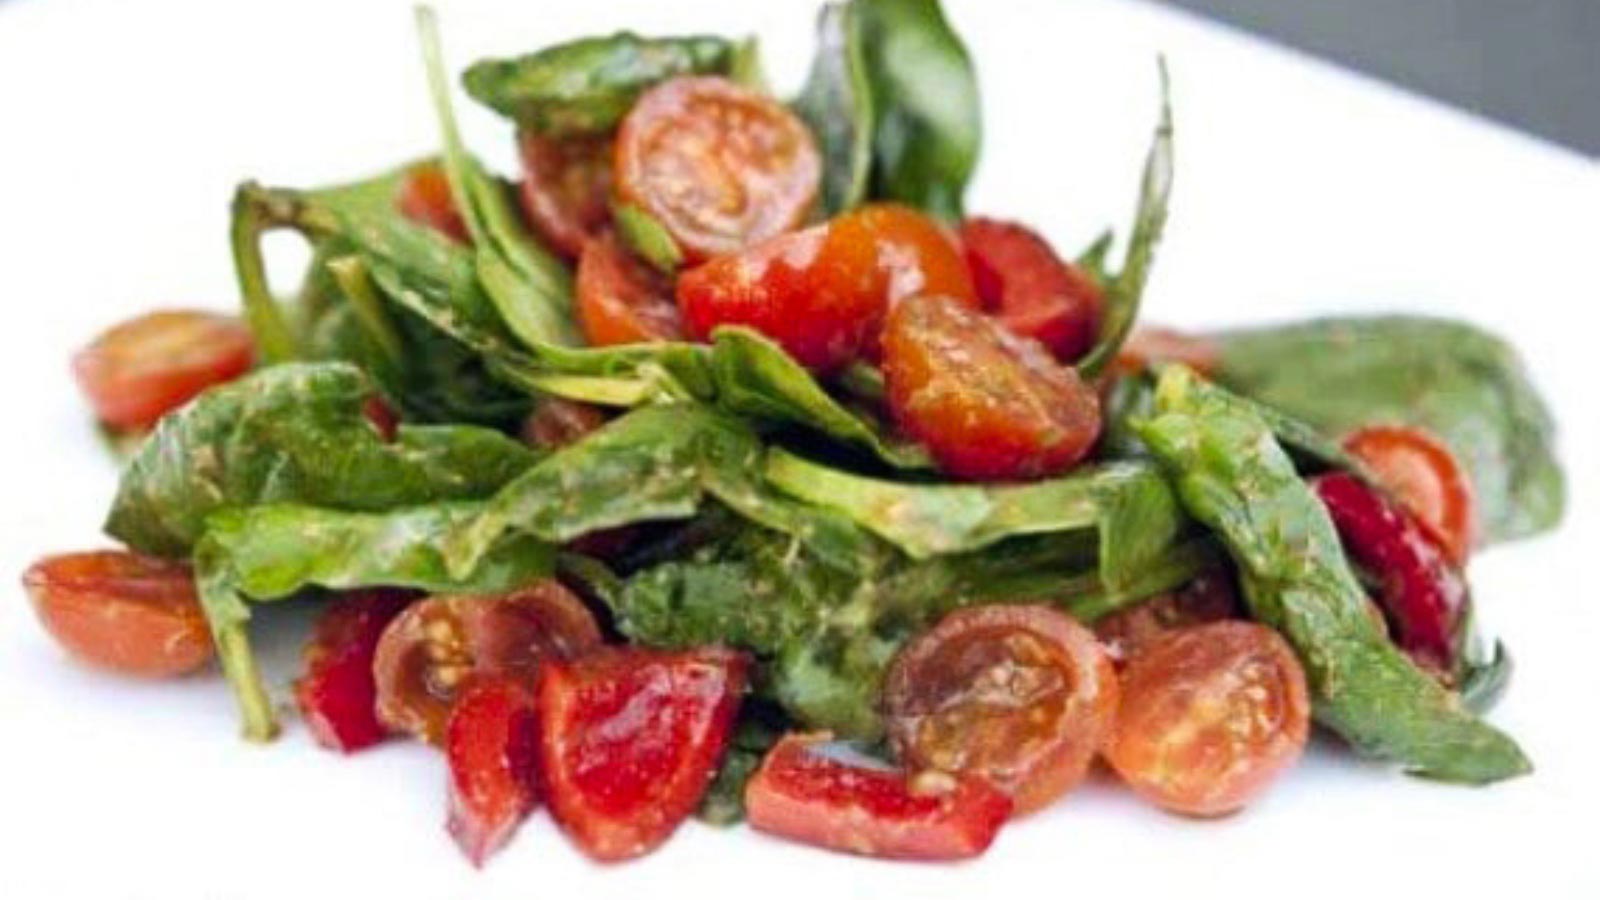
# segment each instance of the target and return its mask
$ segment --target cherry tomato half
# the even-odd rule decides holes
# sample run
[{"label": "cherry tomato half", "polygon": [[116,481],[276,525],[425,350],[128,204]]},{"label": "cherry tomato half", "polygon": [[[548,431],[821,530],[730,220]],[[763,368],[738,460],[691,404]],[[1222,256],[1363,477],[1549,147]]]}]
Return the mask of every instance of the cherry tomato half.
[{"label": "cherry tomato half", "polygon": [[81,660],[125,674],[147,677],[169,677],[195,671],[212,657],[212,642],[189,568],[177,562],[120,551],[107,550],[59,555],[38,560],[24,573],[22,582],[44,627],[63,648]]},{"label": "cherry tomato half", "polygon": [[532,688],[516,677],[500,675],[474,678],[461,692],[449,716],[444,745],[450,772],[447,831],[476,867],[505,844],[537,804],[537,720]]},{"label": "cherry tomato half", "polygon": [[943,470],[957,477],[976,480],[1030,479],[1060,473],[1084,459],[1100,433],[1101,420],[1098,396],[1073,370],[1057,363],[1037,342],[1016,337],[994,321],[951,300],[935,296],[918,296],[902,301],[890,312],[883,336],[883,366],[890,409],[902,428],[926,445]]},{"label": "cherry tomato half", "polygon": [[1167,633],[1130,662],[1122,673],[1122,699],[1104,755],[1113,768],[1138,794],[1166,809],[1195,816],[1218,816],[1237,810],[1252,800],[1297,760],[1308,738],[1310,708],[1304,673],[1291,648],[1274,630],[1251,622],[1227,620]]},{"label": "cherry tomato half", "polygon": [[141,430],[153,427],[161,417],[179,407],[209,387],[235,379],[248,371],[254,363],[254,341],[247,327],[233,317],[197,311],[158,311],[130,319],[106,331],[73,357],[73,368],[78,382],[100,420],[114,429]]},{"label": "cherry tomato half", "polygon": [[374,659],[379,639],[385,628],[414,598],[406,591],[376,589],[353,592],[330,601],[318,618],[304,652],[304,672],[295,685],[295,695],[302,717],[318,744],[346,754],[380,743],[390,733],[377,718]]},{"label": "cherry tomato half", "polygon": [[1239,617],[1239,604],[1232,573],[1221,569],[1203,573],[1181,588],[1149,598],[1132,607],[1120,610],[1095,621],[1092,629],[1119,667],[1141,653],[1159,638],[1172,631],[1196,625]]},{"label": "cherry tomato half", "polygon": [[1360,429],[1345,438],[1344,447],[1369,467],[1377,478],[1439,543],[1453,563],[1461,566],[1468,557],[1475,535],[1475,503],[1470,481],[1450,450],[1434,437],[1419,428],[1378,425]]},{"label": "cherry tomato half", "polygon": [[962,223],[960,236],[972,274],[985,307],[996,315],[1013,333],[1039,341],[1063,362],[1073,362],[1087,353],[1097,338],[1103,303],[1102,289],[1086,272],[1060,258],[1041,236],[1020,224],[985,218],[972,218]]},{"label": "cherry tomato half", "polygon": [[553,580],[545,580],[504,595],[440,595],[414,603],[384,630],[374,658],[378,717],[392,730],[409,733],[436,745],[443,739],[448,713],[462,685],[473,675],[507,674],[531,680],[542,660],[571,657],[601,644],[601,634],[592,614],[577,597]]},{"label": "cherry tomato half", "polygon": [[675,340],[682,336],[679,311],[673,300],[672,287],[663,275],[631,256],[612,236],[607,235],[585,243],[576,275],[577,321],[589,345],[601,346]]},{"label": "cherry tomato half", "polygon": [[745,811],[753,829],[810,845],[866,856],[908,860],[959,860],[982,855],[1011,814],[1012,802],[1006,795],[979,778],[932,771],[910,776],[894,770],[850,764],[818,751],[827,736],[788,735],[770,750],[746,786]]},{"label": "cherry tomato half", "polygon": [[615,168],[619,198],[644,210],[662,223],[691,263],[736,250],[796,228],[810,211],[820,186],[821,162],[815,143],[804,122],[777,101],[719,76],[677,77],[644,92],[621,124],[616,143]]},{"label": "cherry tomato half", "polygon": [[1132,374],[1142,371],[1153,364],[1162,362],[1181,363],[1205,376],[1213,375],[1220,363],[1221,348],[1214,340],[1159,326],[1138,326],[1118,353],[1112,371],[1124,374]]},{"label": "cherry tomato half", "polygon": [[438,162],[425,162],[412,167],[402,177],[396,199],[397,206],[403,216],[419,224],[429,227],[459,243],[470,241],[470,233],[456,206],[446,172]]},{"label": "cherry tomato half", "polygon": [[722,757],[747,679],[748,658],[720,647],[674,653],[634,647],[606,647],[570,661],[552,661],[541,667],[537,687],[541,772],[544,796],[557,822],[586,854],[600,861],[617,861],[645,854],[663,842],[696,808]]},{"label": "cherry tomato half", "polygon": [[525,131],[518,137],[524,175],[519,192],[523,210],[533,228],[550,247],[569,259],[577,259],[588,239],[599,235],[610,220],[611,169],[613,148],[610,136],[583,136],[558,140]]},{"label": "cherry tomato half", "polygon": [[884,687],[889,736],[900,758],[911,771],[930,770],[979,776],[1012,797],[1017,815],[1039,810],[1081,783],[1111,726],[1117,703],[1118,685],[1110,658],[1089,630],[1058,610],[1040,606],[993,605],[957,610],[904,648],[892,662]]},{"label": "cherry tomato half", "polygon": [[528,446],[548,451],[554,451],[573,444],[602,426],[609,420],[606,413],[597,406],[553,396],[540,397],[536,409],[524,420],[521,430],[521,438]]}]

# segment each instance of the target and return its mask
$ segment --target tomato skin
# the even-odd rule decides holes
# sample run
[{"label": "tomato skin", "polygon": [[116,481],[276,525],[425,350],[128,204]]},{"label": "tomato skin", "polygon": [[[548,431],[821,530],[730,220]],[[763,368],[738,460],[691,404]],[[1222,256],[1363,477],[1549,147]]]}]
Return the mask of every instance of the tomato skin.
[{"label": "tomato skin", "polygon": [[962,245],[985,307],[993,312],[1014,334],[1040,341],[1061,361],[1073,362],[1089,351],[1097,337],[1104,302],[1101,288],[1089,274],[1061,258],[1039,234],[1019,224],[986,218],[971,218],[962,223],[960,231]]},{"label": "tomato skin", "polygon": [[395,202],[402,215],[418,224],[426,226],[459,243],[469,243],[470,233],[455,203],[448,178],[442,166],[437,162],[430,161],[413,166],[402,177]]},{"label": "tomato skin", "polygon": [[601,644],[602,636],[593,616],[579,599],[553,580],[544,580],[501,595],[437,595],[412,604],[388,626],[380,637],[373,665],[378,691],[376,707],[379,719],[393,731],[408,733],[437,746],[443,739],[448,716],[459,690],[473,676],[504,674],[529,679],[544,660],[575,656]]},{"label": "tomato skin", "polygon": [[586,242],[579,260],[576,279],[577,320],[587,342],[593,347],[675,340],[682,337],[683,329],[670,285],[664,276],[630,255],[613,236],[608,235]]},{"label": "tomato skin", "polygon": [[1466,562],[1475,539],[1476,517],[1474,494],[1466,473],[1449,449],[1434,437],[1421,429],[1403,426],[1375,425],[1356,430],[1344,439],[1344,448],[1366,464],[1378,479],[1442,548],[1453,563],[1459,566]]},{"label": "tomato skin", "polygon": [[1137,326],[1119,351],[1111,369],[1117,374],[1136,374],[1157,363],[1180,363],[1207,377],[1212,376],[1220,366],[1221,348],[1217,342],[1204,336],[1189,334],[1173,329],[1160,326]]},{"label": "tomato skin", "polygon": [[206,389],[242,376],[254,365],[255,342],[248,328],[236,318],[198,311],[176,310],[151,312],[120,323],[100,335],[72,358],[75,376],[99,420],[115,430],[143,430],[153,427],[160,418],[181,406]]},{"label": "tomato skin", "polygon": [[537,805],[537,718],[532,688],[516,677],[487,676],[475,679],[463,689],[449,716],[444,746],[450,773],[447,830],[473,865],[481,867],[488,857],[502,847]]},{"label": "tomato skin", "polygon": [[608,420],[606,413],[598,406],[553,396],[541,397],[533,412],[524,420],[520,435],[524,443],[537,449],[554,451],[575,443],[604,425]]},{"label": "tomato skin", "polygon": [[803,121],[774,99],[713,75],[669,79],[642,94],[618,128],[614,165],[618,198],[645,211],[662,223],[691,263],[743,248],[796,228],[811,210],[820,186],[821,160],[814,140]]},{"label": "tomato skin", "polygon": [[1456,637],[1469,600],[1465,581],[1440,548],[1405,511],[1350,474],[1334,473],[1314,478],[1312,485],[1329,512],[1346,551],[1356,563],[1373,573],[1382,584],[1376,598],[1388,622],[1394,641],[1418,663],[1448,681],[1457,661]]},{"label": "tomato skin", "polygon": [[189,567],[177,562],[120,551],[107,550],[55,555],[38,560],[23,573],[22,583],[43,626],[62,647],[79,660],[123,674],[151,678],[173,677],[194,671],[205,665],[213,655],[212,641]]},{"label": "tomato skin", "polygon": [[610,221],[611,168],[613,149],[610,136],[590,136],[554,139],[526,131],[519,134],[518,141],[524,176],[519,189],[519,196],[525,216],[536,232],[550,247],[569,260],[577,258],[590,238],[598,236]]},{"label": "tomato skin", "polygon": [[1241,610],[1232,574],[1222,568],[1203,573],[1183,587],[1148,599],[1094,621],[1093,630],[1119,667],[1145,650],[1159,638],[1170,632],[1195,625],[1238,618]]},{"label": "tomato skin", "polygon": [[618,861],[643,855],[663,843],[695,809],[723,754],[748,676],[748,657],[720,647],[674,652],[632,647],[607,647],[570,661],[549,661],[540,670],[537,688],[542,788],[553,817],[584,853],[599,861]]},{"label": "tomato skin", "polygon": [[372,666],[381,632],[413,600],[413,595],[405,591],[377,589],[353,592],[335,599],[321,612],[304,652],[304,670],[293,689],[300,712],[315,740],[323,747],[347,754],[375,745],[390,735],[375,713],[377,689]]},{"label": "tomato skin", "polygon": [[1040,810],[1081,783],[1111,726],[1118,699],[1118,685],[1111,659],[1089,630],[1058,610],[1043,606],[991,605],[957,610],[906,646],[892,661],[884,687],[889,736],[899,758],[912,770],[931,770],[980,777],[1012,798],[1017,816]]},{"label": "tomato skin", "polygon": [[1031,479],[1057,474],[1080,462],[1093,447],[1101,428],[1099,397],[1072,369],[1061,366],[1037,343],[1011,335],[1000,325],[958,303],[931,295],[902,300],[890,313],[883,335],[883,366],[890,409],[903,429],[925,444],[945,473],[971,480]]},{"label": "tomato skin", "polygon": [[1273,630],[1249,621],[1224,621],[1168,632],[1130,662],[1122,676],[1123,699],[1104,756],[1123,780],[1141,796],[1170,811],[1204,817],[1223,815],[1244,807],[1299,758],[1309,734],[1310,703],[1303,670],[1287,643]]},{"label": "tomato skin", "polygon": [[746,818],[754,829],[784,838],[832,850],[880,858],[933,861],[967,859],[983,854],[1011,814],[1012,800],[979,778],[933,772],[910,776],[896,771],[853,765],[826,756],[815,749],[827,736],[787,735],[769,751],[745,789]]}]

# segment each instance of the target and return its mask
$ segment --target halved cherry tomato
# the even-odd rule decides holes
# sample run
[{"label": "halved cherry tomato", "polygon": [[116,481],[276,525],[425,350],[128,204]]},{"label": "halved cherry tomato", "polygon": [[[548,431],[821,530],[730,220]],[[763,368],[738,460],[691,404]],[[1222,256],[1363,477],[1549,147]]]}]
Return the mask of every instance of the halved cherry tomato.
[{"label": "halved cherry tomato", "polygon": [[875,351],[884,314],[898,300],[922,292],[938,293],[970,306],[977,305],[976,293],[954,242],[937,222],[905,206],[886,204],[863,207],[828,223],[770,240],[740,253],[720,257],[681,275],[676,293],[690,336],[706,341],[718,325],[749,325],[772,339],[805,366],[822,373],[839,368],[864,351]]},{"label": "halved cherry tomato", "polygon": [[1168,632],[1130,662],[1122,674],[1122,701],[1104,754],[1116,773],[1139,794],[1167,810],[1197,816],[1219,816],[1236,810],[1251,801],[1298,759],[1308,737],[1310,708],[1304,673],[1290,646],[1272,629],[1246,621],[1225,621]]},{"label": "halved cherry tomato", "polygon": [[1468,598],[1465,581],[1440,548],[1405,511],[1353,476],[1341,472],[1316,477],[1313,484],[1338,531],[1342,544],[1353,561],[1375,575],[1381,585],[1376,598],[1388,622],[1395,642],[1419,664],[1449,682],[1457,659],[1457,636]]},{"label": "halved cherry tomato", "polygon": [[1006,795],[979,778],[931,771],[908,777],[902,772],[847,763],[819,752],[818,745],[828,740],[827,735],[788,735],[769,751],[745,788],[746,817],[755,829],[802,843],[859,855],[906,860],[959,860],[982,855],[1012,812],[1012,802]]},{"label": "halved cherry tomato", "polygon": [[198,311],[157,311],[128,320],[103,333],[73,357],[73,368],[78,382],[100,420],[114,429],[139,430],[153,427],[160,418],[208,388],[241,376],[253,366],[255,351],[251,333],[237,318]]},{"label": "halved cherry tomato", "polygon": [[1360,429],[1345,438],[1344,447],[1367,465],[1381,482],[1440,544],[1454,564],[1461,565],[1467,560],[1474,538],[1475,526],[1475,502],[1470,481],[1450,450],[1427,432],[1413,427],[1377,425]]},{"label": "halved cherry tomato", "polygon": [[553,396],[541,397],[534,410],[524,421],[521,431],[522,440],[531,447],[549,451],[557,450],[576,442],[604,425],[608,420],[606,413],[597,406]]},{"label": "halved cherry tomato", "polygon": [[399,413],[381,397],[375,395],[370,397],[363,403],[362,410],[364,416],[379,434],[383,441],[392,442],[397,436],[400,423]]},{"label": "halved cherry tomato", "polygon": [[906,646],[890,665],[884,689],[889,735],[900,759],[913,771],[930,770],[981,777],[1011,797],[1020,816],[1043,808],[1081,783],[1109,730],[1118,701],[1117,679],[1110,658],[1089,630],[1062,612],[1044,606],[991,605],[958,610]]},{"label": "halved cherry tomato", "polygon": [[470,233],[456,206],[447,175],[438,162],[427,162],[416,165],[406,172],[402,178],[396,200],[397,207],[406,218],[433,229],[457,242],[464,243],[470,241]]},{"label": "halved cherry tomato", "polygon": [[615,173],[620,200],[638,206],[663,224],[691,263],[740,249],[797,227],[811,209],[820,185],[821,162],[814,140],[803,121],[776,100],[717,76],[673,78],[643,93],[622,123],[616,140]]},{"label": "halved cherry tomato", "polygon": [[972,218],[962,223],[960,236],[972,274],[985,307],[996,315],[1013,333],[1040,341],[1062,362],[1072,362],[1087,353],[1097,337],[1103,303],[1102,289],[1088,273],[1061,259],[1041,236],[1020,224],[985,218]]},{"label": "halved cherry tomato", "polygon": [[1096,635],[1119,666],[1141,653],[1159,638],[1172,631],[1196,625],[1239,617],[1239,605],[1232,574],[1222,569],[1216,569],[1201,574],[1185,586],[1156,596],[1097,620],[1092,627]]},{"label": "halved cherry tomato", "polygon": [[611,171],[613,148],[610,136],[584,136],[557,140],[531,132],[519,134],[520,153],[525,177],[520,186],[522,207],[531,225],[550,247],[569,259],[577,259],[587,240],[600,234],[610,219]]},{"label": "halved cherry tomato", "polygon": [[1013,336],[999,324],[956,302],[934,296],[918,296],[902,301],[890,313],[883,335],[883,366],[890,409],[903,428],[926,445],[943,470],[958,477],[977,480],[1027,479],[1057,474],[1081,461],[1093,446],[1102,425],[1097,394],[1073,370],[1056,362],[1037,342]]},{"label": "halved cherry tomato", "polygon": [[376,716],[376,684],[373,667],[378,640],[386,627],[412,600],[414,595],[404,591],[375,589],[353,592],[332,601],[321,613],[304,651],[304,673],[295,685],[295,697],[303,718],[319,745],[348,754],[381,742],[389,733]]},{"label": "halved cherry tomato", "polygon": [[610,234],[590,241],[584,246],[577,270],[576,286],[578,323],[589,345],[600,346],[674,340],[682,336],[679,310],[673,299],[671,286],[663,275],[633,257]]},{"label": "halved cherry tomato", "polygon": [[189,567],[177,562],[120,551],[107,550],[59,555],[38,560],[23,574],[23,584],[43,625],[61,646],[81,660],[126,674],[147,677],[171,677],[201,668],[212,656],[212,642]]},{"label": "halved cherry tomato", "polygon": [[415,602],[384,630],[373,662],[378,691],[377,708],[379,719],[394,731],[407,732],[436,745],[442,740],[449,711],[461,687],[471,675],[505,674],[530,679],[543,660],[569,658],[601,644],[601,634],[592,614],[577,597],[553,580],[545,580],[503,595],[442,595]]},{"label": "halved cherry tomato", "polygon": [[462,690],[450,714],[445,736],[445,750],[450,772],[447,830],[474,866],[479,866],[507,842],[521,822],[533,811],[537,802],[537,719],[532,689],[519,678],[501,675],[475,678]]},{"label": "halved cherry tomato", "polygon": [[544,796],[556,821],[586,854],[600,861],[617,861],[642,855],[662,843],[695,809],[723,753],[747,679],[748,661],[742,654],[719,648],[674,652],[608,646],[571,661],[550,661],[540,669],[537,698]]},{"label": "halved cherry tomato", "polygon": [[1159,326],[1138,326],[1119,351],[1113,366],[1113,371],[1124,374],[1132,374],[1142,371],[1152,364],[1164,362],[1181,363],[1207,377],[1215,372],[1220,363],[1221,348],[1217,342],[1204,336],[1187,334],[1176,330]]}]

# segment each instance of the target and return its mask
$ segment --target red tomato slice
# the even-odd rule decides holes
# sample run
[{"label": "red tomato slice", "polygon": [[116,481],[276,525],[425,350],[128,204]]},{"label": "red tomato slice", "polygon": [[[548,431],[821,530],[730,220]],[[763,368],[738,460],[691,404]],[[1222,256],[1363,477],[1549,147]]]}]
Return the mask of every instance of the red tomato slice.
[{"label": "red tomato slice", "polygon": [[717,76],[673,78],[643,93],[622,123],[616,141],[615,169],[620,200],[638,206],[663,224],[690,262],[734,251],[793,229],[801,223],[813,205],[820,184],[821,162],[815,143],[805,124],[778,101]]},{"label": "red tomato slice", "polygon": [[169,677],[196,671],[212,657],[212,643],[190,570],[182,563],[120,551],[95,551],[46,557],[34,563],[23,575],[23,584],[44,627],[61,646],[81,660],[125,674],[147,677]]},{"label": "red tomato slice", "polygon": [[1207,377],[1215,373],[1220,363],[1221,348],[1213,339],[1158,326],[1138,326],[1117,354],[1112,371],[1123,374],[1139,373],[1154,363],[1181,363]]},{"label": "red tomato slice", "polygon": [[1425,431],[1413,427],[1379,425],[1363,428],[1345,438],[1344,447],[1366,464],[1383,484],[1438,542],[1456,565],[1465,564],[1475,537],[1475,503],[1470,481],[1450,450]]},{"label": "red tomato slice", "polygon": [[906,646],[891,663],[884,689],[889,735],[900,759],[911,769],[958,773],[981,778],[1013,798],[1017,815],[1038,811],[1083,781],[1115,715],[1118,691],[1111,659],[1089,630],[1058,610],[1041,606],[992,605],[958,610]]},{"label": "red tomato slice", "polygon": [[473,680],[459,696],[451,712],[446,731],[445,750],[450,772],[447,830],[475,867],[503,846],[537,805],[537,719],[532,689],[516,677],[488,676]]},{"label": "red tomato slice", "polygon": [[643,855],[662,843],[694,811],[722,756],[746,682],[748,661],[742,654],[718,648],[673,653],[633,647],[607,647],[571,661],[547,663],[539,673],[537,697],[544,796],[555,819],[584,852],[598,861],[617,861]]},{"label": "red tomato slice", "polygon": [[530,680],[543,660],[571,657],[600,645],[602,638],[593,616],[580,600],[554,580],[544,580],[505,595],[438,595],[412,604],[382,632],[374,660],[378,718],[394,731],[409,733],[436,745],[442,741],[449,712],[459,690],[472,675],[506,674]]},{"label": "red tomato slice", "polygon": [[470,242],[470,233],[456,206],[447,176],[442,166],[436,162],[426,162],[413,167],[402,177],[396,199],[397,207],[406,218],[433,229],[459,243]]},{"label": "red tomato slice", "polygon": [[961,241],[982,301],[1014,334],[1038,340],[1063,362],[1072,362],[1085,355],[1097,338],[1103,303],[1102,291],[1092,277],[1071,263],[1062,260],[1041,236],[1020,224],[985,218],[972,218],[961,224]]},{"label": "red tomato slice", "polygon": [[613,148],[610,136],[579,137],[557,140],[530,132],[519,134],[519,144],[525,177],[520,186],[520,196],[524,212],[536,232],[552,248],[569,259],[577,259],[587,240],[600,234],[610,220],[611,169]]},{"label": "red tomato slice", "polygon": [[1057,474],[1079,463],[1091,450],[1101,427],[1098,395],[1071,369],[1058,364],[1037,342],[1015,337],[994,321],[955,302],[929,295],[902,300],[890,313],[883,335],[884,369],[889,407],[902,428],[926,445],[943,470],[957,477],[976,480],[1030,479]]},{"label": "red tomato slice", "polygon": [[208,388],[234,379],[249,371],[255,359],[254,341],[248,329],[234,317],[195,311],[159,311],[136,317],[109,329],[74,356],[73,367],[78,382],[100,420],[114,429],[141,430],[154,426],[158,420]]},{"label": "red tomato slice", "polygon": [[1203,573],[1182,588],[1147,599],[1134,606],[1120,610],[1095,621],[1093,627],[1095,634],[1119,666],[1138,655],[1167,633],[1192,626],[1239,617],[1240,608],[1232,574],[1222,568]]},{"label": "red tomato slice", "polygon": [[603,426],[608,420],[606,413],[597,406],[552,396],[541,397],[536,408],[524,421],[521,431],[523,442],[534,448],[553,452],[574,443]]},{"label": "red tomato slice", "polygon": [[682,336],[679,312],[673,301],[671,286],[663,275],[628,254],[614,238],[608,235],[588,242],[584,247],[578,265],[576,285],[578,323],[589,345],[602,346],[676,340]]},{"label": "red tomato slice", "polygon": [[318,744],[346,754],[380,743],[390,733],[376,717],[376,684],[373,667],[377,645],[384,628],[412,601],[414,595],[403,591],[375,589],[355,592],[335,599],[321,612],[304,652],[304,673],[295,685],[295,697],[304,720]]},{"label": "red tomato slice", "polygon": [[820,753],[817,748],[828,737],[788,735],[771,749],[745,788],[747,819],[755,829],[802,843],[859,855],[906,860],[958,860],[982,855],[1010,815],[1013,805],[1006,795],[977,778],[932,771],[909,777],[897,771],[849,764]]},{"label": "red tomato slice", "polygon": [[1168,810],[1195,816],[1216,816],[1235,811],[1254,799],[1299,758],[1308,737],[1310,708],[1304,673],[1292,650],[1275,631],[1254,623],[1230,620],[1168,632],[1130,662],[1122,675],[1122,699],[1105,753],[1107,761],[1137,793]]}]

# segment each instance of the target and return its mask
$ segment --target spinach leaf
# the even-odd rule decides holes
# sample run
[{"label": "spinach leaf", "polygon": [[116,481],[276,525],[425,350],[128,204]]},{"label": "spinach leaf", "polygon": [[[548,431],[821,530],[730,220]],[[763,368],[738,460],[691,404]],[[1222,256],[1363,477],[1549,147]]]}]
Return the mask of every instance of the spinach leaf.
[{"label": "spinach leaf", "polygon": [[512,59],[488,59],[473,64],[462,76],[463,85],[471,97],[533,131],[560,136],[599,133],[612,130],[629,111],[639,94],[656,83],[685,74],[730,74],[736,60],[735,46],[723,38],[711,36],[645,38],[626,31],[607,36],[586,38],[548,47],[535,53]]},{"label": "spinach leaf", "polygon": [[863,54],[859,11],[855,3],[830,3],[823,6],[817,22],[818,47],[806,83],[792,105],[815,135],[823,157],[822,213],[829,218],[860,204],[866,197],[872,164],[875,118],[872,95]]},{"label": "spinach leaf", "polygon": [[344,512],[297,505],[265,505],[219,511],[210,517],[194,555],[201,600],[225,673],[239,701],[247,739],[268,740],[277,733],[275,715],[251,651],[246,627],[250,617],[249,603],[283,599],[313,585],[338,590],[372,586],[408,587],[429,591],[490,592],[508,590],[552,573],[554,555],[550,548],[530,538],[515,536],[491,549],[474,571],[459,579],[448,573],[438,547],[455,526],[478,512],[478,505],[470,503],[441,503],[378,513]]},{"label": "spinach leaf", "polygon": [[1217,379],[1232,389],[1307,422],[1335,439],[1363,425],[1389,422],[1423,427],[1446,443],[1469,472],[1475,490],[1484,538],[1494,542],[1529,536],[1554,527],[1561,520],[1565,498],[1564,478],[1554,451],[1554,422],[1512,349],[1497,338],[1466,323],[1418,317],[1382,316],[1323,319],[1283,326],[1219,334],[1223,351]]},{"label": "spinach leaf", "polygon": [[1443,780],[1480,784],[1529,772],[1529,763],[1511,738],[1474,717],[1457,698],[1400,652],[1367,614],[1365,595],[1345,558],[1328,514],[1298,474],[1262,419],[1222,389],[1201,381],[1186,368],[1172,367],[1163,372],[1157,391],[1155,417],[1137,426],[1141,437],[1171,472],[1181,498],[1191,514],[1217,531],[1237,563],[1252,615],[1282,632],[1300,656],[1313,691],[1317,720],[1342,735],[1358,752],[1399,762],[1412,772]]},{"label": "spinach leaf", "polygon": [[874,113],[872,192],[873,198],[906,202],[953,223],[962,217],[964,190],[976,164],[981,140],[979,97],[973,67],[965,47],[949,25],[937,0],[853,0],[861,35],[861,55]]},{"label": "spinach leaf", "polygon": [[260,370],[232,383],[209,390],[183,409],[164,418],[124,471],[105,530],[139,552],[170,556],[184,555],[200,537],[208,518],[219,510],[272,502],[298,502],[351,510],[382,510],[405,505],[485,496],[534,463],[536,456],[520,443],[492,430],[468,426],[402,427],[394,443],[386,443],[364,416],[363,407],[373,391],[361,372],[348,364],[290,364]]}]

